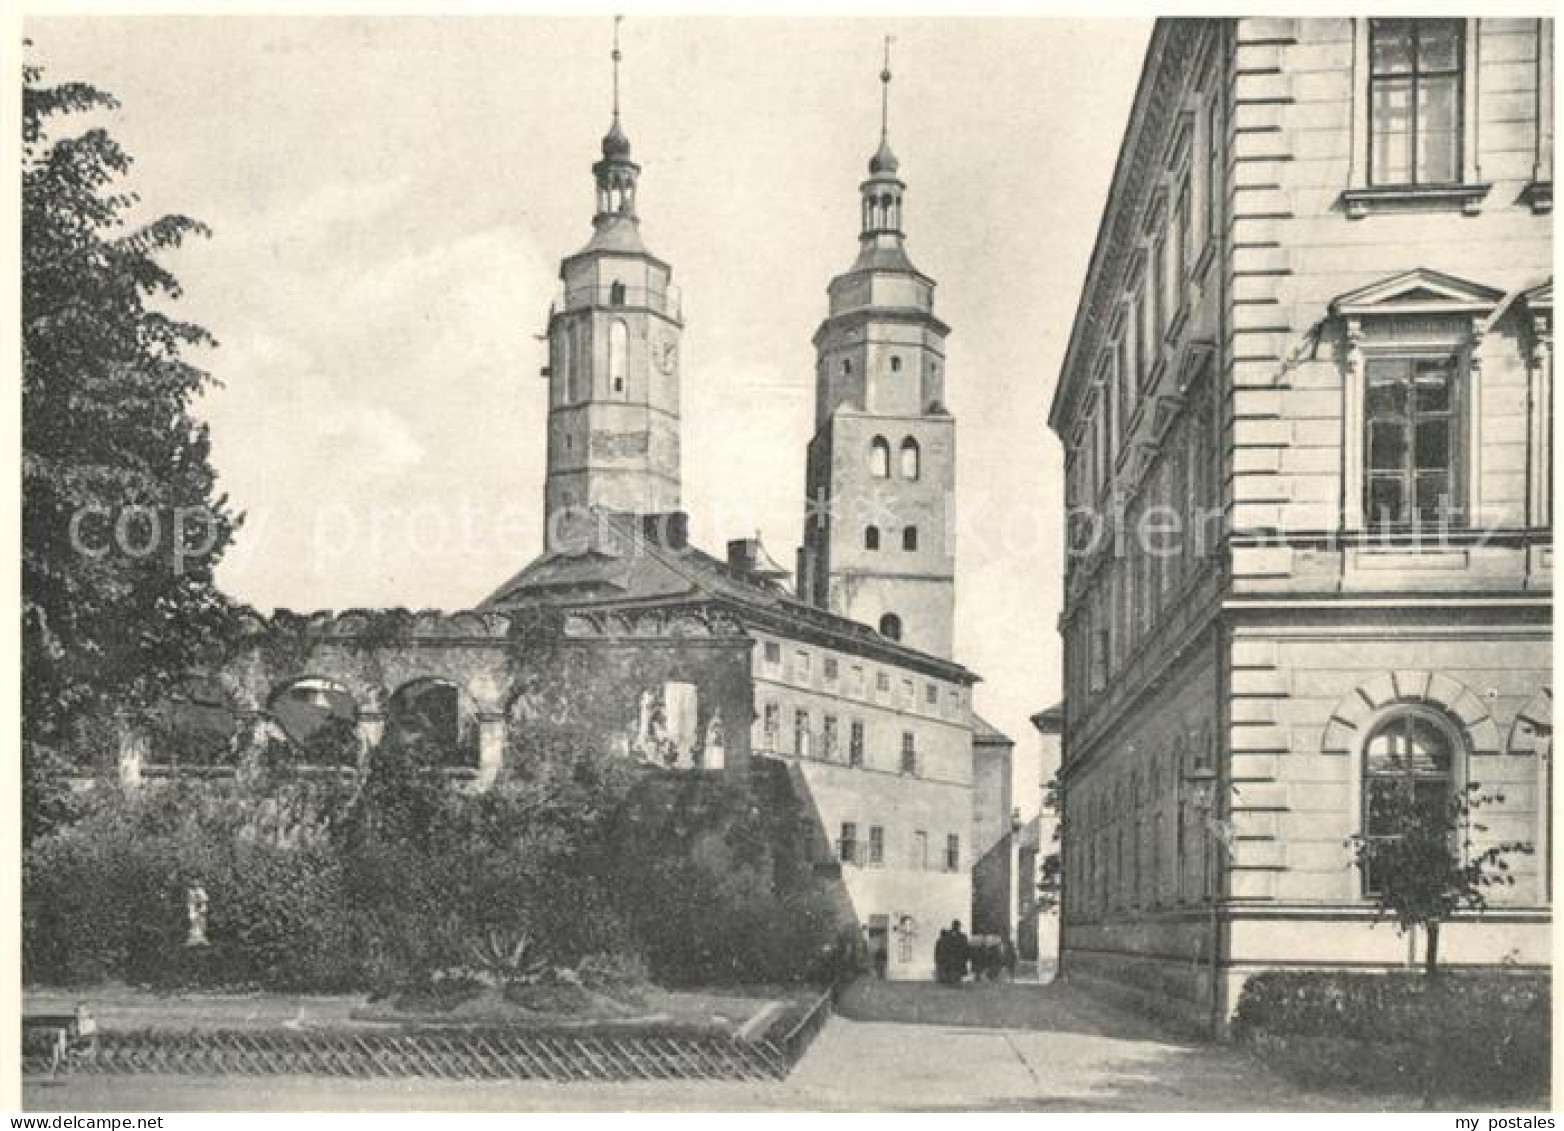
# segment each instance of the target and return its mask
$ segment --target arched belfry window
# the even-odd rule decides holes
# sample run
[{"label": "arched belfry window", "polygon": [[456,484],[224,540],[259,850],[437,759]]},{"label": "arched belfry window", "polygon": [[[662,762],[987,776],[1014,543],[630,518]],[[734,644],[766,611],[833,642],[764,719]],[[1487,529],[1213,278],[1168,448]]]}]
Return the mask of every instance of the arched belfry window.
[{"label": "arched belfry window", "polygon": [[[1362,834],[1371,841],[1395,837],[1402,821],[1414,817],[1430,822],[1443,821],[1457,777],[1461,735],[1452,722],[1432,710],[1411,706],[1394,710],[1372,730],[1362,749]],[[1377,891],[1377,880],[1371,867],[1363,876],[1365,893]]]},{"label": "arched belfry window", "polygon": [[893,613],[886,613],[879,619],[879,633],[888,639],[895,641],[900,641],[902,633],[902,623],[900,617]]},{"label": "arched belfry window", "polygon": [[888,478],[890,474],[890,457],[891,451],[889,443],[884,437],[875,436],[871,444],[869,467],[872,475],[877,478]]},{"label": "arched belfry window", "polygon": [[616,320],[610,325],[608,374],[611,394],[615,396],[623,396],[626,391],[628,340],[628,329],[624,321]]},{"label": "arched belfry window", "polygon": [[916,480],[920,477],[921,469],[921,457],[920,448],[916,440],[909,436],[903,440],[900,449],[900,461],[902,477],[909,480]]},{"label": "arched belfry window", "polygon": [[880,532],[878,527],[871,525],[865,529],[864,541],[865,549],[870,550],[878,550],[880,547]]}]

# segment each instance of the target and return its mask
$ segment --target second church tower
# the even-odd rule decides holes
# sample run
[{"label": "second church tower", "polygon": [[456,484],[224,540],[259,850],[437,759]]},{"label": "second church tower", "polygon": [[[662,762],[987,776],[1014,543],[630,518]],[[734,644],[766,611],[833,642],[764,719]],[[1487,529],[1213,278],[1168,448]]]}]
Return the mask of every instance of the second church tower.
[{"label": "second church tower", "polygon": [[882,135],[861,188],[860,252],[851,267],[828,284],[829,312],[816,333],[816,430],[807,452],[807,513],[799,566],[799,595],[818,606],[877,628],[882,634],[934,655],[951,657],[954,631],[954,533],[955,421],[944,405],[946,326],[933,313],[935,282],[912,265],[904,247],[903,198],[906,187],[888,140],[889,59],[882,74]]}]

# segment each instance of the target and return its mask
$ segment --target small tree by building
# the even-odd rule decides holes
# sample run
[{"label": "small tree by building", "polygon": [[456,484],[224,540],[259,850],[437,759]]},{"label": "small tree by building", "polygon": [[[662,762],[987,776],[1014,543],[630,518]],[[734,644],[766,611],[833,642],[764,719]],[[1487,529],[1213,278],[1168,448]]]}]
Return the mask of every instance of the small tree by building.
[{"label": "small tree by building", "polygon": [[1347,839],[1348,846],[1381,915],[1393,916],[1402,933],[1421,926],[1426,934],[1424,972],[1431,977],[1438,972],[1440,926],[1459,911],[1485,911],[1487,889],[1516,883],[1506,857],[1533,852],[1531,844],[1522,842],[1479,843],[1475,837],[1488,831],[1474,816],[1485,805],[1504,802],[1503,795],[1480,795],[1480,786],[1473,782],[1437,804],[1406,791],[1376,796],[1376,827],[1391,831],[1377,835],[1357,834]]},{"label": "small tree by building", "polygon": [[[1061,907],[1063,896],[1064,872],[1061,852],[1057,849],[1041,855],[1038,866],[1036,908],[1038,914],[1049,914]],[[1051,841],[1056,845],[1063,841],[1062,796],[1060,783],[1057,773],[1049,778],[1044,787],[1043,810],[1045,816],[1056,818],[1052,823]]]}]

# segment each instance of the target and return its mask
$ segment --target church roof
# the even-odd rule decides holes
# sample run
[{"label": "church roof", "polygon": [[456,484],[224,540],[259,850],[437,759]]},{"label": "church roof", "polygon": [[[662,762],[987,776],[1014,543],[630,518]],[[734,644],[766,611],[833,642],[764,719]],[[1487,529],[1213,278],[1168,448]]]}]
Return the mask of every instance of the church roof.
[{"label": "church roof", "polygon": [[972,716],[974,741],[979,743],[996,745],[1001,744],[1013,746],[1015,742],[979,714],[973,711]]},{"label": "church roof", "polygon": [[866,271],[898,271],[921,275],[908,256],[904,246],[899,240],[889,244],[868,240],[862,243],[858,254],[847,274],[853,274]]},{"label": "church roof", "polygon": [[548,603],[576,608],[639,607],[716,601],[747,625],[873,657],[960,683],[976,683],[979,677],[961,665],[890,640],[868,626],[801,601],[775,582],[734,571],[725,562],[685,542],[683,535],[684,515],[653,515],[640,522],[635,515],[599,511],[585,552],[546,552],[497,589],[481,608],[494,609]]},{"label": "church roof", "polygon": [[1029,718],[1032,724],[1041,734],[1057,734],[1062,732],[1065,719],[1065,703],[1061,701],[1052,706],[1036,713]]},{"label": "church roof", "polygon": [[587,244],[570,259],[598,252],[639,255],[647,255],[647,250],[642,239],[638,222],[633,217],[617,214],[605,214],[594,226],[593,234]]}]

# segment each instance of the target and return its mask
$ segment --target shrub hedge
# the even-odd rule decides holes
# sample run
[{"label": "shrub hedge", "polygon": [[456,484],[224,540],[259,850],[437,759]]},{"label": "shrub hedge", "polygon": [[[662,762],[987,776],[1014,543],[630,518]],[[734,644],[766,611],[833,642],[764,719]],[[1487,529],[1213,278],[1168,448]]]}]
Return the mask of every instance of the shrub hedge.
[{"label": "shrub hedge", "polygon": [[1551,980],[1548,974],[1499,968],[1486,971],[1446,971],[1433,979],[1419,973],[1267,972],[1247,980],[1234,1019],[1234,1039],[1304,1084],[1451,1097],[1528,1101],[1548,1093],[1551,1052]]},{"label": "shrub hedge", "polygon": [[[24,977],[31,983],[78,985],[111,980],[169,988],[202,986],[312,992],[365,991],[416,996],[441,980],[473,974],[474,941],[530,936],[547,962],[612,986],[617,997],[634,999],[636,979],[649,975],[662,984],[802,980],[814,973],[838,926],[833,907],[795,855],[797,820],[729,781],[626,769],[603,758],[562,754],[526,762],[527,770],[483,794],[466,793],[408,760],[381,758],[368,780],[169,781],[127,792],[105,785],[86,798],[82,816],[31,843],[24,857]],[[186,889],[198,882],[208,894],[207,947],[187,947]]]}]

